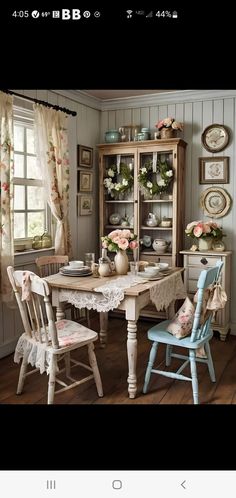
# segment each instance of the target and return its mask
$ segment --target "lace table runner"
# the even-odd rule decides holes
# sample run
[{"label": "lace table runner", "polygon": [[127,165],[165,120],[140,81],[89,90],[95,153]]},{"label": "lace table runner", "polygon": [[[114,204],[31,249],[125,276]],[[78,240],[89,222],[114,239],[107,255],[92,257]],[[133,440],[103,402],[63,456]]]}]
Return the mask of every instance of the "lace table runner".
[{"label": "lace table runner", "polygon": [[160,311],[164,309],[167,309],[171,302],[177,299],[184,299],[187,295],[182,278],[180,272],[176,272],[162,280],[157,282],[157,285],[156,285],[150,289],[150,299],[155,305],[157,310]]},{"label": "lace table runner", "polygon": [[59,297],[60,301],[67,301],[72,304],[76,307],[81,309],[82,308],[93,309],[99,312],[107,312],[117,308],[124,298],[124,290],[133,286],[146,282],[148,282],[139,276],[127,275],[118,278],[107,283],[94,289],[98,293],[97,295],[90,292],[85,292],[81,293],[80,291],[64,289],[60,291]]},{"label": "lace table runner", "polygon": [[[84,292],[66,289],[61,289],[59,296],[61,302],[66,301],[81,309],[82,308],[93,309],[99,312],[107,312],[117,308],[124,299],[125,290],[131,287],[148,281],[138,276],[130,275],[125,275],[94,289],[97,294],[90,292]],[[168,307],[171,302],[176,299],[181,299],[186,297],[186,293],[180,272],[171,275],[162,280],[158,280],[150,289],[150,298],[156,307],[158,311]]]}]

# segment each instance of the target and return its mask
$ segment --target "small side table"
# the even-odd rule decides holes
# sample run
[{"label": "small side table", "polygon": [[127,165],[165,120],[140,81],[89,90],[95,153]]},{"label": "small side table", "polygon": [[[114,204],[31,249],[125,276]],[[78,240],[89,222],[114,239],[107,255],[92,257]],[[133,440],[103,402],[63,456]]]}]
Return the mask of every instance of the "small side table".
[{"label": "small side table", "polygon": [[199,251],[193,252],[189,250],[184,250],[179,253],[184,255],[184,265],[185,269],[184,276],[184,281],[187,293],[191,299],[197,290],[197,281],[202,270],[208,268],[215,266],[216,261],[220,259],[224,263],[221,274],[221,284],[227,295],[228,300],[224,309],[220,310],[216,314],[215,319],[212,320],[212,329],[220,332],[220,340],[225,341],[230,328],[230,289],[231,267],[231,259],[232,251],[217,252],[215,251]]}]

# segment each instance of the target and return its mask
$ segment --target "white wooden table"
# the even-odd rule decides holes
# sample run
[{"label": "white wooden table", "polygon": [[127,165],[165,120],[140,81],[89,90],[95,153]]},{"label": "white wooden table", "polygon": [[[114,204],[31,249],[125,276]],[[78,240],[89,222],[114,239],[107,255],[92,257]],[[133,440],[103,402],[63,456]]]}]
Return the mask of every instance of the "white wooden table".
[{"label": "white wooden table", "polygon": [[[137,323],[141,309],[147,305],[150,301],[150,292],[153,287],[162,285],[168,279],[172,290],[172,280],[177,273],[181,274],[184,268],[173,268],[170,275],[165,277],[161,280],[144,282],[126,289],[123,300],[117,308],[125,311],[125,316],[127,323],[127,346],[128,368],[128,392],[130,398],[135,398],[137,389],[136,363],[137,361]],[[56,316],[57,320],[65,318],[63,304],[60,299],[60,294],[65,290],[77,291],[75,293],[84,294],[91,293],[91,300],[93,294],[99,295],[94,289],[118,278],[117,276],[96,278],[92,276],[88,277],[74,277],[62,276],[60,273],[46,277],[45,280],[49,283],[52,290],[52,305],[56,307]],[[100,312],[100,342],[104,348],[107,341],[107,335],[108,313]],[[172,316],[174,307],[174,301],[178,296],[173,296],[174,300],[170,304],[168,311],[169,316]]]}]

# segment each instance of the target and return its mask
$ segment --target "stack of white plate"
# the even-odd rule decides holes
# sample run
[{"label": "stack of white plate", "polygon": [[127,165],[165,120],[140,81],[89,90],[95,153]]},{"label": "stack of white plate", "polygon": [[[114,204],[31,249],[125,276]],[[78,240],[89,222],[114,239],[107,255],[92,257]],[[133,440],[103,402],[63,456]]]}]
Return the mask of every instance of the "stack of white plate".
[{"label": "stack of white plate", "polygon": [[70,266],[65,266],[61,268],[59,270],[62,275],[69,276],[88,276],[92,274],[91,269],[87,266],[83,266],[80,268],[73,268],[69,265]]}]

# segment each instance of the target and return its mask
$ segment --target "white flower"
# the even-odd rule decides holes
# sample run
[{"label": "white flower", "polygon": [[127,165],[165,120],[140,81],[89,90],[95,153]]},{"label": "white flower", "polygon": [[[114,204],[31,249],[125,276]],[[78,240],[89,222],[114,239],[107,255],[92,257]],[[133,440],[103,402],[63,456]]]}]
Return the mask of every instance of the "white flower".
[{"label": "white flower", "polygon": [[113,170],[110,168],[108,171],[108,176],[110,177],[114,177],[115,174]]},{"label": "white flower", "polygon": [[129,185],[128,184],[128,181],[124,178],[122,181],[122,185],[125,186]]},{"label": "white flower", "polygon": [[122,187],[121,183],[118,183],[114,184],[114,186],[115,190],[119,191],[121,188]]},{"label": "white flower", "polygon": [[147,183],[147,187],[150,188],[154,187],[153,186],[153,183],[149,181]]},{"label": "white flower", "polygon": [[142,174],[147,173],[147,168],[145,167],[141,168],[140,170]]},{"label": "white flower", "polygon": [[166,176],[171,177],[173,176],[173,171],[172,170],[168,170],[166,173]]},{"label": "white flower", "polygon": [[104,184],[106,188],[110,188],[110,187],[112,184],[112,179],[110,178],[105,178],[104,180]]},{"label": "white flower", "polygon": [[165,182],[164,178],[163,180],[162,178],[158,183],[157,181],[158,186],[160,186],[161,187],[166,185]]}]

